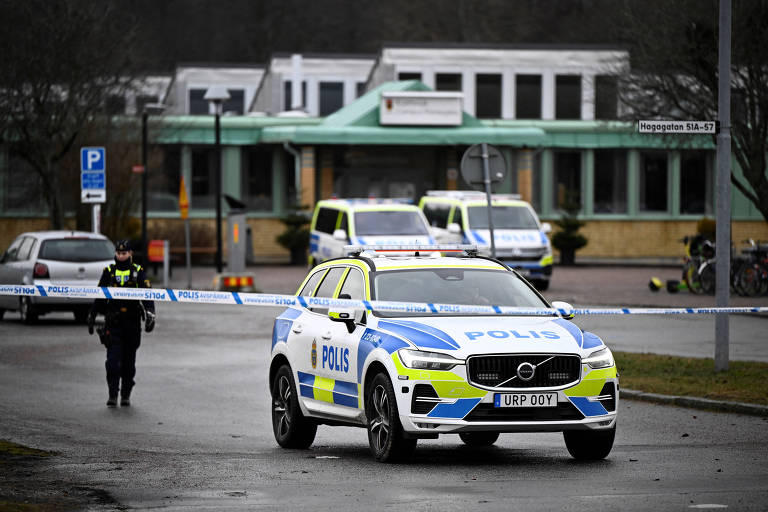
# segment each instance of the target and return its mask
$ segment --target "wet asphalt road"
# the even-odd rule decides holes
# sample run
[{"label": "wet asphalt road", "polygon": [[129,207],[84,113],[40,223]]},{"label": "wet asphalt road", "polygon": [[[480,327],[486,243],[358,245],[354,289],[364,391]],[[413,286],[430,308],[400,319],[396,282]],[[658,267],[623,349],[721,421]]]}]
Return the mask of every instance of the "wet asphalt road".
[{"label": "wet asphalt road", "polygon": [[576,464],[569,458],[560,434],[504,434],[493,448],[468,450],[455,435],[420,442],[412,462],[402,465],[377,464],[369,453],[364,429],[320,427],[315,444],[309,451],[280,450],[272,438],[266,375],[273,309],[160,303],[158,328],[144,339],[138,354],[138,369],[133,408],[105,408],[104,352],[97,340],[63,314],[44,317],[39,326],[22,326],[11,313],[0,324],[0,438],[59,453],[38,477],[72,482],[107,491],[119,504],[101,508],[148,510],[231,510],[274,509],[349,510],[373,509],[422,510],[687,510],[694,505],[726,505],[733,510],[764,510],[768,500],[768,421],[762,418],[705,412],[622,400],[616,446],[606,461]]}]

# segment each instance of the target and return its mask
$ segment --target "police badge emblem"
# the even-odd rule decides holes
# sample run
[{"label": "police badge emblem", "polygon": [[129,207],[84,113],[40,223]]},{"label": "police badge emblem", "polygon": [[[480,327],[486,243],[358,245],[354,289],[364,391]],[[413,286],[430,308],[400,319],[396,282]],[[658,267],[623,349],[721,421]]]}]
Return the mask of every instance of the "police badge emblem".
[{"label": "police badge emblem", "polygon": [[311,360],[312,368],[314,369],[316,368],[317,358],[317,349],[316,340],[313,339],[311,354]]}]

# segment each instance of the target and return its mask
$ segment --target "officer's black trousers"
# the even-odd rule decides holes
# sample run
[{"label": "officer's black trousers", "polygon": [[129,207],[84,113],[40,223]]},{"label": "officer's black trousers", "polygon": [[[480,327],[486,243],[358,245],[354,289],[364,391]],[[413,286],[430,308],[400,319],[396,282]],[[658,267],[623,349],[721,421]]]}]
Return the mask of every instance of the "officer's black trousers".
[{"label": "officer's black trousers", "polygon": [[122,396],[128,397],[134,385],[136,351],[140,344],[140,330],[132,329],[114,329],[110,331],[111,337],[110,344],[107,348],[106,375],[110,396],[117,396],[119,390]]}]

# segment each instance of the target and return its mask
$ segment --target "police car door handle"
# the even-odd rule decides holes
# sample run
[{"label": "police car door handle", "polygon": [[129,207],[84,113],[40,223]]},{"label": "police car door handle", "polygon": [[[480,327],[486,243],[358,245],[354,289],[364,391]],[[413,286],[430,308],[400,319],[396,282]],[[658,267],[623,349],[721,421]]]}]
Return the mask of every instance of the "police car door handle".
[{"label": "police car door handle", "polygon": [[333,337],[332,336],[331,332],[327,332],[320,337],[325,340],[329,340]]},{"label": "police car door handle", "polygon": [[303,327],[300,325],[295,325],[292,329],[293,332],[297,334],[299,334],[303,331]]}]

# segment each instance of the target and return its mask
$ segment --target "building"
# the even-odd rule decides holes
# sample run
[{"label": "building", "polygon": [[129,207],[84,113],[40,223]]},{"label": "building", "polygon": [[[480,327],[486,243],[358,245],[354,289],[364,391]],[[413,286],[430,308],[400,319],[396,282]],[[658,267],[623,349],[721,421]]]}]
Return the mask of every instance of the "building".
[{"label": "building", "polygon": [[[622,49],[606,47],[419,45],[388,45],[377,55],[274,55],[266,66],[179,65],[173,76],[154,80],[167,88],[125,103],[125,116],[141,112],[141,105],[159,100],[167,107],[161,116],[153,113],[151,145],[162,148],[162,164],[150,170],[149,234],[163,226],[166,231],[180,221],[176,199],[181,175],[190,189],[190,215],[195,225],[213,227],[215,159],[212,108],[202,99],[208,86],[224,86],[231,92],[221,119],[222,191],[246,203],[255,259],[262,261],[284,261],[289,253],[273,240],[284,228],[279,219],[294,208],[310,209],[317,200],[332,197],[407,197],[416,200],[426,189],[467,189],[460,172],[461,157],[468,146],[485,141],[501,148],[510,170],[495,191],[520,194],[533,204],[543,221],[557,220],[567,205],[577,203],[590,243],[577,254],[582,258],[610,259],[672,259],[682,256],[681,237],[694,232],[698,219],[714,216],[715,148],[712,136],[694,136],[679,140],[637,133],[634,124],[615,120],[623,113],[617,97],[616,76],[627,64],[629,56]],[[0,245],[6,245],[22,226],[46,227],[48,220],[23,197],[27,192],[17,182],[21,167],[6,155],[0,162],[0,221],[5,227]],[[458,108],[452,121],[433,119],[425,123],[418,116],[387,122],[384,95],[393,101],[429,91]],[[732,193],[733,240],[768,237],[768,227],[751,203],[734,189]]]}]

